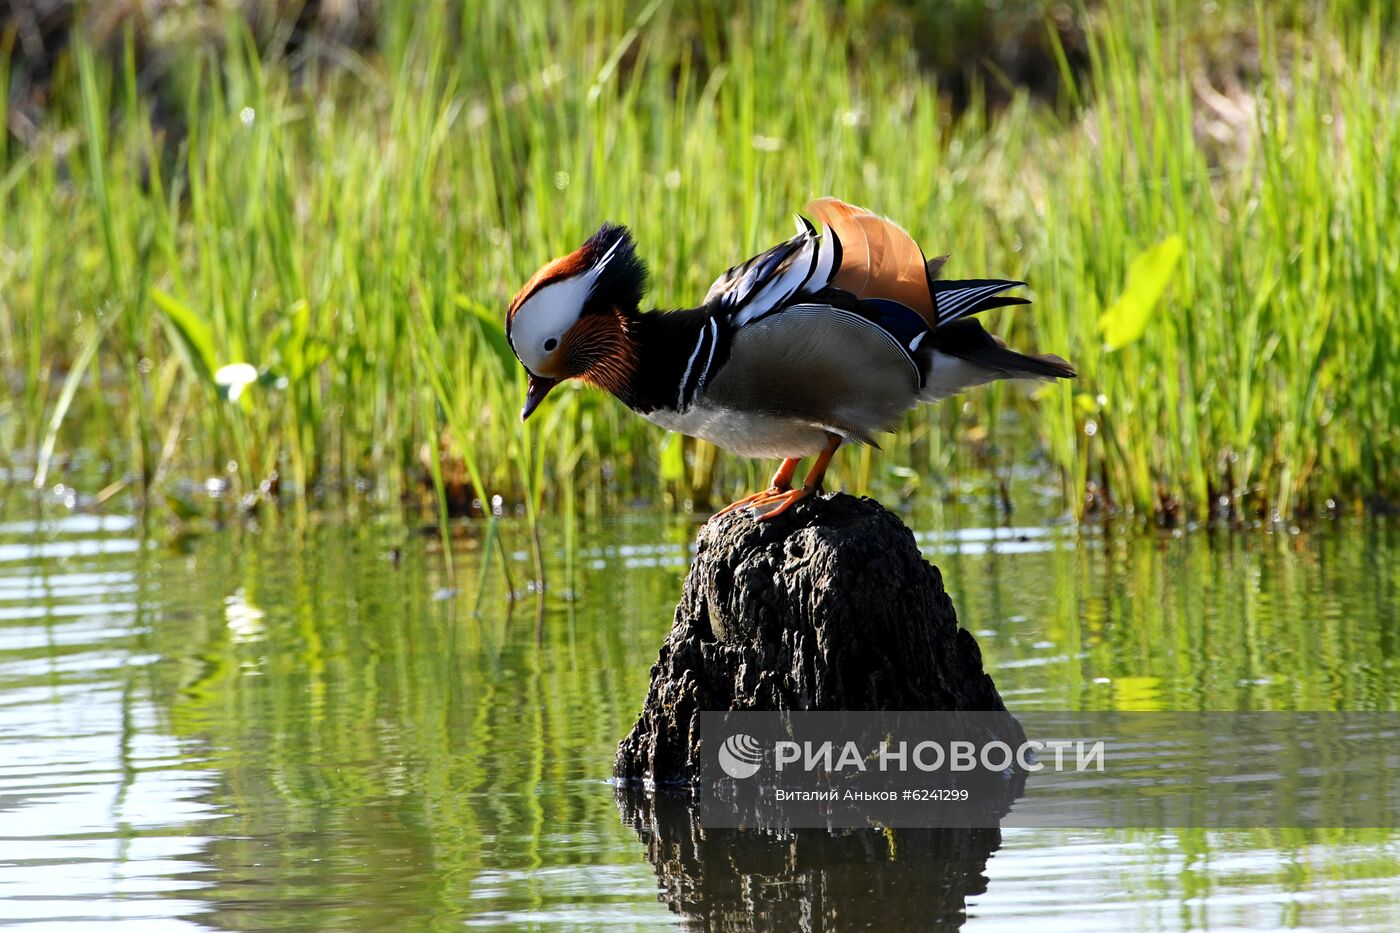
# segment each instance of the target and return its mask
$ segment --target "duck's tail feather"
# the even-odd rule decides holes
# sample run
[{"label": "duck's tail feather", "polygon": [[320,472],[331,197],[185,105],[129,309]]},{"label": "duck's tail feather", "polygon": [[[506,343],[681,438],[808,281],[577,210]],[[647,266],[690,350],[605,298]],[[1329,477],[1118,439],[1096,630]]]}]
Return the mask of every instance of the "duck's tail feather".
[{"label": "duck's tail feather", "polygon": [[989,333],[974,319],[963,319],[940,327],[933,333],[927,358],[925,387],[921,394],[922,399],[930,401],[956,394],[966,388],[1002,379],[1019,378],[1046,379],[1073,378],[1078,374],[1067,361],[1053,354],[1026,354],[1010,349],[998,338]]}]

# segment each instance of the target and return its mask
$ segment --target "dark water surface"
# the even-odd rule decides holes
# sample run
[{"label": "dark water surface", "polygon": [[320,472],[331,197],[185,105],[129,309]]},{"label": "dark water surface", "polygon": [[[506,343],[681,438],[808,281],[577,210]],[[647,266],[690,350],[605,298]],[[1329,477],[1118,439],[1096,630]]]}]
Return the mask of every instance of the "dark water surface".
[{"label": "dark water surface", "polygon": [[[436,541],[378,522],[268,523],[171,541],[165,528],[145,536],[131,519],[66,513],[0,521],[0,922],[62,930],[107,920],[140,931],[198,928],[240,930],[666,927],[692,916],[717,927],[756,910],[777,923],[813,917],[893,929],[956,923],[965,904],[968,930],[1376,929],[1400,925],[1400,834],[1382,831],[1045,831],[780,840],[695,832],[683,805],[617,799],[607,780],[614,746],[633,721],[681,584],[695,525],[673,518],[567,523],[543,529],[548,588],[537,604],[527,537],[519,524],[473,525],[455,545],[456,580],[449,582]],[[1029,526],[947,530],[948,520],[911,519],[1012,709],[1395,710],[1400,696],[1400,536],[1393,525],[1350,520],[1299,533],[1161,536]],[[503,562],[520,597],[509,611]]]}]

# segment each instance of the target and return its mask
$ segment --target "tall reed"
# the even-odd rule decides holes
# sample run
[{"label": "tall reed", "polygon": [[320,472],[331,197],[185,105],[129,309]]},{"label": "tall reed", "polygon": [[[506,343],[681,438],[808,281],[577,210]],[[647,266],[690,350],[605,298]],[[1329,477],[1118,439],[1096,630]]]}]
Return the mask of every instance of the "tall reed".
[{"label": "tall reed", "polygon": [[918,413],[882,449],[840,456],[831,482],[893,495],[935,490],[1030,459],[1054,471],[1069,512],[1104,506],[1172,517],[1278,515],[1391,498],[1400,493],[1397,312],[1400,68],[1384,51],[1395,24],[1369,5],[1228,7],[1249,66],[1230,70],[1176,5],[1142,0],[1085,15],[1089,70],[1064,69],[1065,102],[1056,107],[1016,93],[1005,107],[951,111],[906,33],[877,29],[877,9],[759,2],[744,11],[608,0],[600,4],[383,5],[377,55],[316,58],[299,70],[263,56],[241,21],[229,20],[221,44],[182,47],[154,97],[138,83],[130,35],[116,61],[77,42],[58,67],[44,136],[0,149],[0,362],[17,391],[0,403],[0,442],[30,476],[82,449],[113,463],[142,501],[161,501],[186,479],[220,478],[239,496],[275,491],[313,500],[362,490],[385,502],[420,490],[446,504],[455,485],[488,510],[498,494],[506,509],[598,511],[664,496],[707,506],[760,481],[767,469],[658,432],[608,398],[580,389],[561,390],[526,429],[516,419],[524,384],[500,325],[507,298],[541,261],[577,246],[604,218],[630,223],[653,270],[653,300],[665,307],[695,302],[722,268],[787,234],[792,209],[830,192],[897,218],[957,276],[996,274],[1026,278],[1036,305],[987,318],[1010,343],[1063,353],[1082,370],[1072,386],[1003,386]]}]

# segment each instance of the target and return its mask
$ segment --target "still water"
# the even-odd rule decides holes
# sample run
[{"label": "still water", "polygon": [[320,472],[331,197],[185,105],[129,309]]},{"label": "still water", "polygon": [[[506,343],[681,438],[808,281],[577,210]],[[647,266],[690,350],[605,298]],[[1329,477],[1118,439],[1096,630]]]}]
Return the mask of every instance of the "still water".
[{"label": "still water", "polygon": [[[966,930],[1395,929],[1400,922],[1400,833],[1380,831],[977,831],[791,840],[696,832],[683,803],[619,798],[607,780],[614,748],[634,719],[685,571],[695,524],[671,516],[555,524],[541,533],[548,586],[539,597],[525,529],[512,521],[461,528],[450,578],[437,540],[386,522],[278,520],[182,536],[126,518],[76,513],[14,515],[0,521],[0,922],[29,930],[103,928],[269,930],[740,927],[756,912],[769,925],[953,928],[966,917]],[[1011,709],[1395,710],[1400,697],[1400,538],[1393,523],[1345,519],[1298,533],[1147,535],[1029,523],[1002,525],[909,515]]]}]

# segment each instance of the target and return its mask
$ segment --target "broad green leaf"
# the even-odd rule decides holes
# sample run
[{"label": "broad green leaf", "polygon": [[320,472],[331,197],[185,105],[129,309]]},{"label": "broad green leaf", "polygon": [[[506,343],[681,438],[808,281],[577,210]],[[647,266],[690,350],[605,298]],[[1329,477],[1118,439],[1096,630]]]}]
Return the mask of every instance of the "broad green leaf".
[{"label": "broad green leaf", "polygon": [[217,368],[213,335],[207,323],[188,307],[158,288],[152,288],[151,296],[158,309],[162,312],[164,322],[173,343],[187,365],[196,376],[206,383],[212,383]]},{"label": "broad green leaf", "polygon": [[681,435],[667,432],[660,446],[660,478],[665,482],[677,482],[683,479],[685,471],[685,467],[683,443]]},{"label": "broad green leaf", "polygon": [[518,365],[514,352],[511,348],[502,323],[500,314],[485,306],[464,296],[459,295],[454,298],[458,305],[472,314],[485,341],[497,357],[507,375],[514,371]]},{"label": "broad green leaf", "polygon": [[164,497],[168,508],[181,522],[190,522],[200,517],[201,512],[199,507],[191,498],[174,493],[167,492]]},{"label": "broad green leaf", "polygon": [[311,307],[305,299],[299,299],[290,308],[285,318],[287,326],[283,332],[277,346],[278,351],[293,380],[301,380],[308,368],[307,361],[309,349],[310,315]]},{"label": "broad green leaf", "polygon": [[42,489],[46,483],[47,473],[56,443],[58,434],[87,368],[92,361],[108,329],[120,314],[119,310],[93,327],[69,369],[42,440],[36,467],[33,484],[36,489]]},{"label": "broad green leaf", "polygon": [[1140,339],[1146,330],[1148,319],[1169,283],[1183,250],[1183,238],[1179,235],[1173,235],[1138,254],[1130,263],[1124,291],[1099,319],[1098,324],[1108,350],[1117,350]]}]

